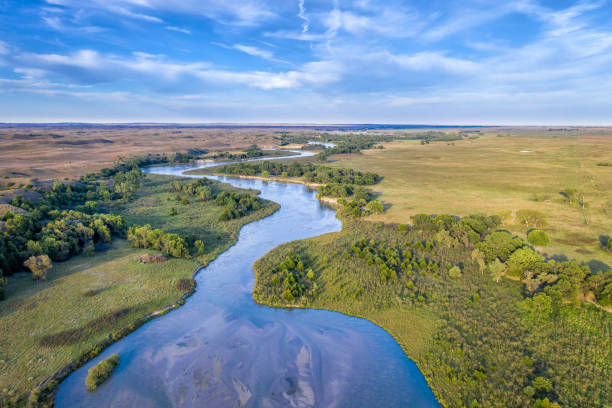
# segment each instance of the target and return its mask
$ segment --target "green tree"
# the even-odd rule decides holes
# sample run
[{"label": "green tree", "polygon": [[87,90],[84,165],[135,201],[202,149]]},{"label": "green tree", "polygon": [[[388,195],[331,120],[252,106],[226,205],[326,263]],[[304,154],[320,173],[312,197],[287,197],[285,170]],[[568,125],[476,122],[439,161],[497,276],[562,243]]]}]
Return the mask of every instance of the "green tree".
[{"label": "green tree", "polygon": [[52,268],[52,263],[50,257],[46,255],[33,256],[29,257],[23,264],[32,272],[33,279],[37,280],[40,279],[45,280],[47,275],[48,270]]},{"label": "green tree", "polygon": [[199,256],[204,254],[205,253],[205,249],[204,244],[202,240],[196,240],[194,243],[194,247],[196,251],[196,255]]},{"label": "green tree", "polygon": [[497,282],[499,282],[499,281],[503,275],[506,269],[506,267],[499,259],[495,259],[493,262],[487,265],[487,269],[491,277],[491,278]]},{"label": "green tree", "polygon": [[516,250],[508,259],[506,263],[508,269],[508,273],[515,276],[527,279],[531,278],[535,274],[541,272],[545,265],[544,258],[539,254],[530,248],[524,247]]},{"label": "green tree", "polygon": [[544,377],[536,377],[532,382],[532,386],[536,391],[541,392],[547,393],[553,390],[553,386],[550,380]]},{"label": "green tree", "polygon": [[546,225],[546,216],[541,212],[536,210],[526,209],[522,209],[517,211],[516,216],[517,221],[528,228],[537,228]]},{"label": "green tree", "polygon": [[509,233],[502,231],[495,231],[485,237],[483,241],[477,244],[477,248],[485,255],[487,262],[492,262],[498,258],[503,262],[506,262],[507,260],[514,251],[524,245],[524,242],[519,238],[513,238]]},{"label": "green tree", "polygon": [[453,278],[457,278],[462,276],[462,274],[461,269],[457,266],[453,266],[449,271],[449,276]]},{"label": "green tree", "polygon": [[370,201],[366,206],[366,211],[370,212],[371,213],[382,213],[384,210],[383,204],[377,199],[376,200]]},{"label": "green tree", "polygon": [[484,258],[484,254],[477,248],[471,252],[471,256],[472,260],[474,260],[478,266],[481,273],[485,271],[486,270],[486,266]]},{"label": "green tree", "polygon": [[536,400],[532,406],[532,408],[563,408],[558,403],[549,401],[548,397],[543,399],[544,400],[538,399]]},{"label": "green tree", "polygon": [[547,246],[550,242],[549,236],[547,235],[545,231],[541,230],[533,230],[531,231],[530,231],[527,237],[529,243],[535,246]]}]

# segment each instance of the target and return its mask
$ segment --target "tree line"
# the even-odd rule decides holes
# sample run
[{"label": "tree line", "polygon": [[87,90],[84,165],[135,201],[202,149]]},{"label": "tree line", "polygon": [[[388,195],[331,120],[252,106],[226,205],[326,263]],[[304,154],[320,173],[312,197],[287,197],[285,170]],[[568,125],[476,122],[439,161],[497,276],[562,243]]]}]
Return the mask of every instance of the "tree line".
[{"label": "tree line", "polygon": [[226,165],[218,167],[215,171],[219,173],[268,177],[272,176],[279,177],[303,177],[306,182],[326,184],[327,183],[340,184],[373,185],[380,181],[380,176],[374,173],[357,171],[352,169],[340,168],[332,168],[324,166],[318,166],[311,163],[307,163],[293,162],[289,164],[276,161],[263,161],[255,163],[238,163]]}]

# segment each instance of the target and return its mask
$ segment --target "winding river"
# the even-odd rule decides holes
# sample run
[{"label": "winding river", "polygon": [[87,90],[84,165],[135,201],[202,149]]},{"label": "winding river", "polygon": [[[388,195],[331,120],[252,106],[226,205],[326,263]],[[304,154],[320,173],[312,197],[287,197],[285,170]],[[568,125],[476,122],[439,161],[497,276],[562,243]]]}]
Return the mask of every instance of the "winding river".
[{"label": "winding river", "polygon": [[[240,233],[238,243],[197,274],[197,290],[181,308],[149,322],[73,373],[60,384],[55,401],[57,407],[327,407],[439,407],[431,390],[416,366],[387,332],[366,320],[329,311],[304,309],[286,310],[256,305],[251,296],[254,280],[252,263],[282,243],[340,230],[341,224],[332,209],[321,204],[315,197],[315,192],[300,184],[222,177],[206,176],[238,187],[259,189],[263,198],[279,203],[282,207],[271,216],[244,226]],[[94,392],[87,392],[83,382],[90,367],[115,352],[120,355],[121,363],[110,378]],[[180,175],[193,166],[167,166],[146,169],[150,173]],[[208,167],[218,163],[195,166]]]}]

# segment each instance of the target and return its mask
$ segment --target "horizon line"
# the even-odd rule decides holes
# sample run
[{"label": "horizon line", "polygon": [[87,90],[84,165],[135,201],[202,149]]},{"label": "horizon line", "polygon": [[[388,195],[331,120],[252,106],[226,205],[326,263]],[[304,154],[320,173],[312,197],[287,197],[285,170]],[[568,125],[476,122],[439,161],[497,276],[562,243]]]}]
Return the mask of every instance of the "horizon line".
[{"label": "horizon line", "polygon": [[149,122],[145,121],[141,122],[137,121],[133,122],[120,122],[110,121],[106,122],[70,121],[59,121],[57,122],[0,122],[0,126],[42,126],[46,125],[55,126],[167,126],[189,126],[212,127],[225,127],[229,126],[240,127],[314,127],[318,126],[327,127],[332,127],[367,126],[374,127],[447,128],[501,128],[524,127],[556,127],[579,128],[607,128],[612,127],[612,125],[560,124],[428,124],[424,123],[360,122],[347,122],[343,123],[325,122],[318,123],[314,122],[208,122]]}]

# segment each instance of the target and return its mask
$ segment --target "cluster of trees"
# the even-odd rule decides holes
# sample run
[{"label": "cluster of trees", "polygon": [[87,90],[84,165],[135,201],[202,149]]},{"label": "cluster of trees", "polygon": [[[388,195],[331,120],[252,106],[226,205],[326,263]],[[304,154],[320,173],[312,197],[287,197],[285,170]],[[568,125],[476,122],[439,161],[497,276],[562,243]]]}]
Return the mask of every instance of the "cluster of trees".
[{"label": "cluster of trees", "polygon": [[379,266],[381,279],[385,281],[388,279],[395,280],[399,279],[397,273],[401,270],[405,270],[412,271],[412,266],[410,262],[413,254],[409,251],[403,251],[401,249],[390,247],[386,243],[377,241],[372,239],[368,241],[364,238],[351,246],[352,253],[365,260],[368,265],[375,264]]},{"label": "cluster of trees", "polygon": [[215,199],[220,191],[215,183],[205,178],[203,178],[191,183],[186,183],[178,181],[172,182],[170,188],[172,192],[181,193],[194,197],[202,201],[207,201]]},{"label": "cluster of trees", "polygon": [[[133,225],[129,227],[127,234],[127,239],[132,242],[133,247],[157,250],[161,251],[170,256],[177,258],[186,258],[190,257],[189,245],[178,234],[170,233],[166,233],[160,229],[153,228],[148,224],[142,226]],[[194,248],[203,248],[203,242],[198,240],[194,242]]]},{"label": "cluster of trees", "polygon": [[251,144],[244,152],[238,153],[222,152],[207,156],[207,158],[217,159],[219,158],[223,158],[231,160],[241,160],[251,158],[262,157],[265,153],[255,144]]},{"label": "cluster of trees", "polygon": [[217,184],[207,179],[203,178],[191,183],[183,183],[177,180],[171,184],[171,190],[178,193],[182,193],[192,197],[196,197],[200,200],[205,201],[213,200],[218,205],[224,207],[223,211],[220,216],[220,220],[224,221],[239,218],[249,214],[250,212],[262,209],[263,203],[259,197],[246,193],[240,193],[229,191],[222,191]]},{"label": "cluster of trees", "polygon": [[384,208],[382,202],[374,197],[371,191],[361,186],[356,186],[348,184],[327,184],[318,188],[318,197],[335,197],[340,199],[336,202],[342,207],[342,214],[347,216],[360,217],[383,212]]},{"label": "cluster of trees", "polygon": [[[521,237],[513,236],[508,232],[496,230],[500,223],[499,217],[495,216],[488,217],[476,215],[460,218],[447,215],[431,216],[424,214],[419,214],[412,217],[413,228],[419,231],[428,231],[436,233],[435,237],[437,241],[451,245],[461,244],[467,248],[473,249],[472,257],[482,271],[487,271],[496,282],[504,275],[519,279],[525,283],[526,292],[531,296],[539,292],[544,292],[558,304],[564,302],[577,303],[580,298],[593,296],[597,303],[606,307],[612,305],[612,271],[591,274],[589,267],[574,261],[557,261],[553,259],[546,259],[531,247]],[[549,240],[544,231],[532,230],[527,238],[534,246],[547,245]],[[532,226],[536,218],[531,217]]]},{"label": "cluster of trees", "polygon": [[372,136],[359,136],[349,136],[340,140],[334,140],[336,146],[325,149],[317,155],[317,159],[323,161],[327,160],[331,155],[338,154],[342,154],[359,153],[363,150],[371,149],[379,145],[379,143],[392,140],[393,138],[386,136],[378,136],[380,137]]},{"label": "cluster of trees", "polygon": [[343,213],[350,216],[359,217],[383,212],[384,208],[381,202],[373,197],[372,193],[362,186],[377,184],[381,178],[378,174],[368,172],[364,173],[350,169],[340,168],[332,168],[305,163],[294,162],[290,164],[268,161],[258,163],[239,163],[219,167],[216,172],[227,174],[258,175],[264,177],[274,176],[291,177],[303,177],[305,181],[325,184],[317,190],[320,197],[333,197],[340,198],[337,203],[343,207]]},{"label": "cluster of trees", "polygon": [[549,296],[557,305],[568,301],[576,305],[581,298],[593,295],[596,302],[603,306],[608,307],[612,305],[612,271],[602,272],[592,274],[588,267],[575,261],[557,261],[553,259],[546,259],[532,248],[523,240],[505,231],[495,231],[486,236],[476,247],[487,265],[487,269],[496,281],[503,274],[519,279],[524,282],[527,293],[531,295],[542,292]]},{"label": "cluster of trees", "polygon": [[[45,269],[38,267],[46,255],[52,262],[64,261],[81,252],[93,253],[96,244],[110,242],[112,236],[125,236],[125,223],[122,217],[99,212],[101,208],[110,206],[113,201],[131,198],[136,190],[141,186],[144,176],[139,166],[169,161],[167,157],[157,157],[149,156],[126,159],[120,159],[115,166],[85,176],[78,182],[64,183],[56,181],[48,191],[40,190],[41,197],[34,201],[28,200],[19,195],[14,197],[11,202],[14,206],[24,209],[26,214],[15,214],[7,211],[3,216],[4,227],[0,234],[0,269],[3,275],[10,275],[26,268],[32,271],[36,278],[36,273],[29,265],[33,266],[37,271]],[[42,271],[39,277],[45,277]]]},{"label": "cluster of trees", "polygon": [[[496,217],[433,217],[417,216],[412,226],[394,226],[345,218],[342,232],[284,245],[275,249],[255,264],[256,282],[253,295],[257,301],[277,305],[296,305],[337,310],[345,313],[367,317],[393,332],[411,357],[415,359],[444,406],[484,407],[497,406],[541,408],[562,406],[601,407],[610,401],[612,386],[609,374],[609,335],[611,320],[609,313],[591,306],[569,302],[550,294],[543,285],[534,294],[525,289],[526,285],[509,279],[491,280],[490,267],[503,262],[505,271],[510,258],[521,248],[530,248],[519,239],[498,229]],[[273,281],[279,266],[291,252],[298,253],[315,272],[318,291],[289,299],[283,296],[282,280]],[[556,262],[553,272],[568,283],[586,270],[580,264]],[[414,327],[424,327],[419,333],[414,333]],[[521,258],[516,254],[516,267]]]},{"label": "cluster of trees", "polygon": [[276,161],[263,161],[255,163],[238,163],[217,167],[216,172],[224,174],[231,174],[259,176],[304,177],[305,181],[309,182],[327,184],[342,184],[371,185],[375,184],[380,180],[380,176],[374,173],[365,173],[351,169],[339,168],[332,168],[324,166],[317,166],[311,163],[307,163],[293,162],[289,164],[283,163]]},{"label": "cluster of trees", "polygon": [[282,290],[281,296],[287,301],[291,301],[304,295],[308,294],[312,295],[316,294],[317,284],[314,282],[315,278],[314,271],[310,268],[306,268],[304,260],[295,252],[291,250],[286,256],[273,270],[272,284],[279,286],[279,290]]},{"label": "cluster of trees", "polygon": [[437,239],[445,243],[457,242],[462,244],[467,247],[473,246],[477,243],[487,234],[501,225],[501,217],[495,216],[470,215],[462,218],[445,214],[435,216],[431,216],[426,214],[417,214],[411,218],[412,224],[412,228],[417,231],[424,232],[431,232],[437,234]]},{"label": "cluster of trees", "polygon": [[125,227],[123,217],[114,215],[96,213],[92,215],[73,210],[45,210],[45,218],[40,218],[32,214],[15,214],[8,212],[2,217],[5,222],[5,228],[0,234],[0,268],[6,276],[16,272],[22,270],[26,259],[35,256],[46,255],[53,261],[64,261],[74,255],[84,251],[93,252],[95,244],[110,242],[112,235],[123,235]]},{"label": "cluster of trees", "polygon": [[365,198],[361,198],[354,196],[349,200],[343,199],[339,199],[338,202],[343,208],[342,214],[357,218],[373,214],[381,213],[384,211],[384,207],[381,201],[377,199],[369,200]]},{"label": "cluster of trees", "polygon": [[247,193],[241,193],[224,191],[216,196],[215,201],[217,205],[224,206],[224,209],[220,216],[220,220],[224,221],[239,218],[248,214],[253,211],[261,209],[263,204],[260,198]]}]

